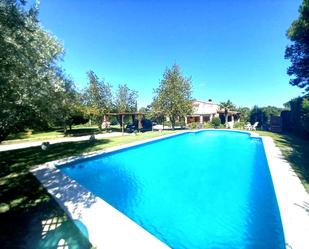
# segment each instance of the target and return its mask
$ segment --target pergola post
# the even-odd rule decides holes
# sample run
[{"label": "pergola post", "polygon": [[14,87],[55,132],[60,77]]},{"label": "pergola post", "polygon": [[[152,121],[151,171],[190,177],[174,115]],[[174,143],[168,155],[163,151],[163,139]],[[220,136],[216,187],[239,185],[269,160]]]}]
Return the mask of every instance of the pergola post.
[{"label": "pergola post", "polygon": [[122,126],[122,136],[124,133],[124,116],[125,115],[121,114]]},{"label": "pergola post", "polygon": [[143,128],[141,120],[142,120],[142,116],[141,113],[138,113],[138,129],[139,131]]},{"label": "pergola post", "polygon": [[200,115],[200,124],[203,124],[203,117],[204,116]]}]

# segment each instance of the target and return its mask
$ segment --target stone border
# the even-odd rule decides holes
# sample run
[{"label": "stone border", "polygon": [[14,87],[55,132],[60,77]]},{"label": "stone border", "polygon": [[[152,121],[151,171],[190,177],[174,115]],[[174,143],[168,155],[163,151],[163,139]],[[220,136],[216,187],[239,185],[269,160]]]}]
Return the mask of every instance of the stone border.
[{"label": "stone border", "polygon": [[61,172],[57,167],[71,162],[109,153],[151,142],[168,138],[169,137],[176,136],[189,132],[185,131],[143,140],[90,153],[86,153],[79,156],[75,156],[50,162],[34,167],[31,171],[57,202],[60,206],[77,225],[81,232],[87,237],[91,244],[97,248],[119,249],[121,248],[148,249],[168,249],[169,247],[129,218],[110,205],[102,199],[93,194],[78,183]]},{"label": "stone border", "polygon": [[147,143],[191,132],[197,132],[205,130],[222,130],[249,134],[253,138],[261,138],[266,156],[275,191],[282,222],[287,249],[306,249],[309,245],[309,196],[295,173],[283,156],[270,137],[265,137],[251,131],[218,129],[201,129],[203,130],[185,131],[144,140],[110,148],[103,150],[54,161],[37,166],[31,171],[58,203],[73,220],[83,224],[88,229],[86,230],[79,227],[92,244],[98,248],[107,248],[111,249],[116,248],[154,248],[170,248],[123,214],[64,174],[56,167],[78,160],[80,160],[125,149]]},{"label": "stone border", "polygon": [[277,148],[272,138],[270,137],[261,136],[273,183],[279,208],[281,216],[281,218],[286,244],[286,248],[291,249],[305,249],[309,248],[309,196],[297,175],[289,164],[284,158],[279,148]]}]

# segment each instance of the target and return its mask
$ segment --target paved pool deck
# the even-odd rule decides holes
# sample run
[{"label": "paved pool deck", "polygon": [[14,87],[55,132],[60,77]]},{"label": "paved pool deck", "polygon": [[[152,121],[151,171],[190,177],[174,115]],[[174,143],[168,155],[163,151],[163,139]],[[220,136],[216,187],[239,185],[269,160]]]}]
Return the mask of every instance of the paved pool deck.
[{"label": "paved pool deck", "polygon": [[[171,134],[115,147],[101,151],[85,154],[78,157],[72,157],[43,164],[33,168],[32,172],[65,211],[73,221],[78,221],[85,229],[80,229],[88,238],[91,243],[97,248],[117,249],[122,248],[140,248],[161,249],[169,247],[141,227],[123,214],[67,176],[60,171],[56,166],[68,163],[73,161],[108,153],[149,142],[179,135],[180,133],[195,132],[197,131],[186,131],[173,134]],[[299,179],[287,161],[285,161],[280,151],[275,145],[273,141],[270,137],[262,137],[263,142],[277,198],[282,220],[286,243],[286,248],[293,249],[305,249],[309,248],[309,195],[305,190]],[[239,132],[250,133],[252,137],[261,137],[253,132]]]}]

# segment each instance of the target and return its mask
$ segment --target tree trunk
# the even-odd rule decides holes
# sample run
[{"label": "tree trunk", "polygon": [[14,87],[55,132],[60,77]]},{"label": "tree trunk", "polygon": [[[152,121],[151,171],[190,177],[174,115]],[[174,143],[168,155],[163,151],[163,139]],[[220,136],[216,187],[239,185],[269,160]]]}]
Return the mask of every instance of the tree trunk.
[{"label": "tree trunk", "polygon": [[0,130],[0,143],[5,140],[5,139],[9,134],[9,132],[6,132],[2,130],[1,132]]},{"label": "tree trunk", "polygon": [[66,136],[67,131],[67,127],[66,122],[64,122],[63,127],[63,131]]},{"label": "tree trunk", "polygon": [[175,119],[176,118],[172,117],[170,119],[172,126],[172,130],[176,129],[175,128]]}]

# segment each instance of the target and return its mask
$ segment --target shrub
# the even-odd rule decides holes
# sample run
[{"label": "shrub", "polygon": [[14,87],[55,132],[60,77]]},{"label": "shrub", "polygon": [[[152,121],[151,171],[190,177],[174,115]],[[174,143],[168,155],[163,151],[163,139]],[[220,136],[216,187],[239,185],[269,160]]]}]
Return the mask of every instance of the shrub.
[{"label": "shrub", "polygon": [[243,129],[244,125],[245,127],[245,122],[235,122],[233,127],[236,129]]},{"label": "shrub", "polygon": [[197,122],[191,122],[193,123],[189,123],[188,126],[190,129],[198,129],[200,124]]},{"label": "shrub", "polygon": [[212,126],[215,128],[219,128],[221,124],[221,121],[219,117],[214,117],[211,122]]},{"label": "shrub", "polygon": [[205,124],[204,122],[204,127],[205,129],[212,128],[213,128],[213,126],[211,122],[206,122]]}]

